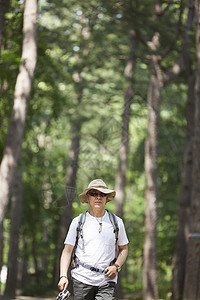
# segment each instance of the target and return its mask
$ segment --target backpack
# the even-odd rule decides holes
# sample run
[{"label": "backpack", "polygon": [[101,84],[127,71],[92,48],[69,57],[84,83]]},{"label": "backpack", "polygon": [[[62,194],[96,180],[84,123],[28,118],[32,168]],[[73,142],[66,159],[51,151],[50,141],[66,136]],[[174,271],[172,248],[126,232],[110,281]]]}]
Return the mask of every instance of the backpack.
[{"label": "backpack", "polygon": [[[86,215],[87,211],[81,214],[80,214],[77,228],[76,229],[77,234],[76,235],[76,239],[72,254],[72,267],[75,268],[76,266],[76,257],[75,253],[77,248],[79,237],[83,238],[82,232],[83,226],[85,222],[86,218]],[[118,249],[117,245],[118,239],[118,235],[119,229],[117,221],[116,215],[110,212],[106,209],[106,210],[108,213],[110,221],[113,227],[113,232],[115,235],[115,257],[113,261],[109,264],[111,265],[115,263],[117,257]]]}]

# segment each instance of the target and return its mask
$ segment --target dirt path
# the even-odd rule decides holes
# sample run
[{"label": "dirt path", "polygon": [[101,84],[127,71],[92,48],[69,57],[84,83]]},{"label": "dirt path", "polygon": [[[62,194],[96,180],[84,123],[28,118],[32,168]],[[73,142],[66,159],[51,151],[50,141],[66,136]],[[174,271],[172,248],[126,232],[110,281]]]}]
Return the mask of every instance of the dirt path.
[{"label": "dirt path", "polygon": [[[57,298],[55,297],[50,297],[46,298],[38,297],[22,296],[17,296],[15,300],[54,300]],[[120,300],[130,300],[139,299],[137,298],[136,298],[132,295],[127,295],[123,298],[125,299],[117,299]],[[73,300],[73,296],[71,296],[67,299],[69,300]]]},{"label": "dirt path", "polygon": [[[22,296],[17,296],[15,300],[54,300],[57,298],[55,297],[50,297],[46,298],[38,297]],[[71,296],[67,299],[72,300],[73,300],[73,296]]]},{"label": "dirt path", "polygon": [[[56,297],[50,297],[46,298],[38,297],[22,296],[17,296],[15,300],[56,300]],[[115,299],[118,300],[133,300],[142,299],[141,297],[140,299],[140,294],[129,294],[125,295],[123,299]],[[67,299],[69,300],[73,300],[73,296],[72,295]]]}]

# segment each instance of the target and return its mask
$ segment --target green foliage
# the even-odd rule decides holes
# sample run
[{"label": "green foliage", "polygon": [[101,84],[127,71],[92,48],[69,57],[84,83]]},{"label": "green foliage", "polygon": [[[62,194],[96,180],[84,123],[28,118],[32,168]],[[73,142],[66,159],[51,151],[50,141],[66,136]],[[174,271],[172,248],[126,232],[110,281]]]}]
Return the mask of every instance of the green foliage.
[{"label": "green foliage", "polygon": [[[153,2],[146,0],[137,0],[126,2],[97,0],[81,1],[66,0],[52,1],[40,1],[40,9],[38,21],[38,60],[27,117],[23,143],[23,214],[20,239],[20,258],[28,263],[28,271],[34,279],[24,289],[22,294],[33,296],[47,296],[46,291],[51,290],[54,277],[56,259],[62,210],[62,200],[65,189],[65,175],[71,141],[71,132],[76,123],[81,124],[81,141],[75,198],[73,204],[74,217],[87,209],[87,205],[79,204],[78,195],[93,178],[103,178],[113,189],[118,166],[119,150],[121,138],[124,91],[127,85],[124,76],[124,70],[129,52],[129,33],[132,29],[136,34],[134,89],[134,98],[131,105],[129,152],[126,188],[126,199],[124,207],[124,219],[129,239],[129,256],[125,267],[122,271],[122,282],[125,293],[135,293],[135,298],[141,299],[142,284],[145,207],[145,186],[144,155],[147,121],[147,98],[149,78],[149,64],[151,51],[143,44],[138,36],[138,32],[148,40],[152,39],[154,32],[158,31],[160,35],[160,46],[157,52],[165,56],[161,63],[164,70],[169,68],[178,57],[183,29],[178,35],[177,28],[179,21],[179,7],[177,3],[168,4],[162,1],[161,6],[166,12],[158,17],[153,14]],[[162,298],[167,300],[171,285],[171,267],[175,241],[177,224],[178,203],[186,121],[186,98],[187,88],[184,75],[163,89],[159,129],[158,186],[159,191],[158,256],[159,291]],[[2,156],[13,101],[14,87],[20,61],[22,36],[22,2],[12,0],[10,8],[6,15],[6,22],[0,67],[0,91],[1,95],[0,108],[0,156]],[[4,264],[7,260],[9,237],[9,219],[5,224],[5,241]],[[114,212],[114,203],[108,203],[107,208]]]},{"label": "green foliage", "polygon": [[4,146],[10,117],[13,104],[14,91],[14,87],[19,66],[21,53],[22,33],[22,14],[21,5],[18,4],[17,1],[10,1],[10,4],[5,15],[5,26],[3,38],[3,44],[1,49],[0,66],[0,122],[0,127],[1,131],[0,138],[0,158],[2,157],[3,147]]},{"label": "green foliage", "polygon": [[56,292],[52,288],[49,282],[49,284],[48,284],[47,280],[44,275],[46,274],[41,274],[41,281],[39,282],[35,282],[33,281],[26,286],[22,291],[21,294],[25,296],[38,297],[44,297],[49,298],[47,297],[52,297],[52,294],[55,298],[57,296]]}]

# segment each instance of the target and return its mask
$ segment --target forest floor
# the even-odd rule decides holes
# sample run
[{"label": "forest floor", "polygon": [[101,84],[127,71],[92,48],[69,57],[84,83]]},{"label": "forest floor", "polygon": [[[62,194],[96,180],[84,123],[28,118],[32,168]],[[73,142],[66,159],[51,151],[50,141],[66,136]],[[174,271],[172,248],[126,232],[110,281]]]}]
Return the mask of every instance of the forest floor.
[{"label": "forest floor", "polygon": [[[17,296],[15,300],[55,300],[55,297],[50,297],[46,298],[38,297],[22,296]],[[138,296],[137,294],[137,296],[133,294],[128,294],[126,295],[125,295],[123,299],[115,299],[118,300],[135,300],[139,299]],[[73,296],[72,295],[67,299],[72,300],[73,300]]]},{"label": "forest floor", "polygon": [[[56,296],[44,297],[34,297],[30,296],[16,295],[15,299],[12,300],[56,300]],[[123,296],[125,297],[118,299],[120,298],[115,298],[115,300],[138,300],[142,299],[142,293],[138,291],[138,292],[127,294]],[[67,299],[70,300],[74,300],[73,295],[72,295]],[[1,292],[0,295],[0,300],[4,299],[3,298]]]}]

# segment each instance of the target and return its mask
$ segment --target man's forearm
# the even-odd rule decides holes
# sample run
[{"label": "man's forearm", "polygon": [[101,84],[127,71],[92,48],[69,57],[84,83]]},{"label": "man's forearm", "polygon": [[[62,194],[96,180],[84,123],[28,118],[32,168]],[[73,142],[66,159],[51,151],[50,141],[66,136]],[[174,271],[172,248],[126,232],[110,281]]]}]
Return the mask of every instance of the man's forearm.
[{"label": "man's forearm", "polygon": [[123,245],[125,246],[119,246],[119,254],[117,258],[116,263],[117,264],[121,266],[123,265],[128,255],[128,245]]},{"label": "man's forearm", "polygon": [[122,245],[124,246],[119,246],[119,254],[116,261],[114,265],[110,266],[109,266],[105,269],[106,271],[105,275],[110,279],[114,279],[116,277],[118,270],[117,265],[121,267],[124,263],[127,257],[128,253],[128,245]]},{"label": "man's forearm", "polygon": [[60,277],[62,276],[66,276],[67,278],[67,274],[71,259],[72,252],[73,250],[73,246],[69,245],[65,245],[65,246],[62,253],[60,261]]},{"label": "man's forearm", "polygon": [[62,290],[67,288],[69,282],[68,279],[67,275],[69,266],[70,265],[71,257],[73,249],[73,246],[69,245],[65,245],[64,249],[63,249],[60,261],[60,278],[58,284],[59,289],[62,291]]}]

